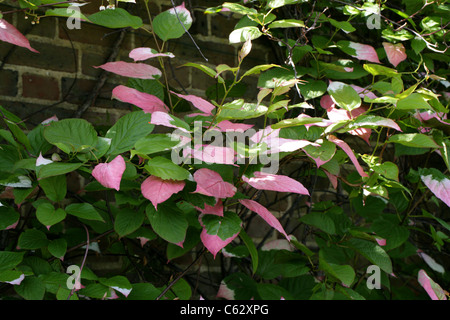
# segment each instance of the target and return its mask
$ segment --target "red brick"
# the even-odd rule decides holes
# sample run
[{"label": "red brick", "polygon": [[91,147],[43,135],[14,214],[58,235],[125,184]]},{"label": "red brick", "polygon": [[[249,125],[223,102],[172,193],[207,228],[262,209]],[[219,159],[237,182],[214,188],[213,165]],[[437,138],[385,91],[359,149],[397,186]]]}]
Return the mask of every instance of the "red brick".
[{"label": "red brick", "polygon": [[[8,56],[6,64],[17,65],[21,65],[33,67],[45,70],[50,70],[70,72],[76,72],[76,64],[75,57],[79,52],[75,49],[53,45],[49,43],[30,41],[32,47],[39,51],[39,53],[34,53],[27,49],[19,47],[13,47],[14,52]],[[3,43],[0,47],[0,57],[3,57],[7,52],[2,51]]]},{"label": "red brick", "polygon": [[16,71],[6,70],[1,70],[0,73],[0,95],[7,96],[16,96],[17,92],[18,80],[18,74]]},{"label": "red brick", "polygon": [[23,97],[43,99],[46,100],[58,100],[60,92],[58,82],[56,79],[49,77],[33,74],[29,74],[27,73],[22,75],[22,80],[23,90],[22,95]]}]

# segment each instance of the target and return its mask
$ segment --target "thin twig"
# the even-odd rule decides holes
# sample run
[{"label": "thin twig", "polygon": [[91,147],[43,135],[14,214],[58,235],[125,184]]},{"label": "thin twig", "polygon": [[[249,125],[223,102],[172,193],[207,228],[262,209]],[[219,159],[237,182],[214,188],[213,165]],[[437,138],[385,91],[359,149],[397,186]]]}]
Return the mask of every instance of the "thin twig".
[{"label": "thin twig", "polygon": [[173,0],[171,0],[172,5],[174,9],[174,11],[179,22],[185,31],[188,35],[199,52],[201,56],[206,60],[204,61],[208,61],[208,60],[204,55],[199,47],[192,36],[188,31],[182,22],[178,15],[175,4],[174,4]]},{"label": "thin twig", "polygon": [[86,226],[83,223],[83,226],[86,232],[87,237],[85,253],[80,267],[80,270],[76,279],[75,280],[75,284],[70,293],[68,296],[67,300],[71,300],[70,299],[74,292],[77,286],[77,283],[79,283],[79,280],[81,276],[81,273],[83,269],[87,258],[89,247],[89,243],[90,241],[89,236],[89,232]]}]

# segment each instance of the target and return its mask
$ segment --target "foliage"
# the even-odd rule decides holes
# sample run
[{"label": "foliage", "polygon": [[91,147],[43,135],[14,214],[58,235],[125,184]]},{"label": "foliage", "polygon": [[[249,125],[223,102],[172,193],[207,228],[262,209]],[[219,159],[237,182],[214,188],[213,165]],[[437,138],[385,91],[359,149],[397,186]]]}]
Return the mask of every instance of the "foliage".
[{"label": "foliage", "polygon": [[[206,15],[233,14],[239,19],[228,40],[239,48],[236,66],[189,62],[184,68],[196,68],[205,73],[220,92],[207,98],[181,93],[167,86],[164,61],[174,55],[165,51],[166,43],[187,33],[193,21],[184,4],[153,17],[151,30],[124,9],[104,10],[87,17],[87,21],[111,28],[143,28],[153,36],[159,48],[136,48],[129,53],[134,62],[112,62],[98,67],[131,80],[113,90],[111,97],[134,105],[136,109],[118,120],[105,134],[83,119],[51,119],[30,130],[7,108],[1,108],[2,121],[0,155],[0,184],[2,188],[0,274],[3,296],[16,294],[25,299],[155,299],[192,298],[193,287],[181,276],[167,286],[150,272],[158,264],[152,253],[163,247],[166,261],[195,253],[197,261],[203,255],[229,260],[231,265],[220,284],[216,283],[218,299],[447,299],[450,280],[444,266],[449,252],[450,164],[447,77],[450,58],[447,50],[449,6],[443,1],[366,2],[282,0],[230,2],[205,10]],[[97,275],[86,266],[90,258],[76,259],[89,249],[99,251],[98,240],[102,254],[122,255],[126,265],[119,274]],[[244,64],[256,40],[265,38],[273,42],[284,60],[253,66]],[[255,214],[277,232],[278,240],[258,242],[247,234]],[[264,193],[289,196],[294,204],[282,217],[276,217],[263,197]],[[27,39],[4,20],[0,20],[0,39],[32,50]],[[258,82],[258,94],[248,101],[232,93],[247,78]],[[69,190],[68,175],[81,177],[81,189]],[[369,287],[371,265],[378,271],[380,286]],[[218,144],[238,132],[253,133],[245,139]],[[79,265],[82,274],[69,275],[68,266]],[[21,2],[32,11],[42,2]],[[145,63],[151,58],[160,62],[159,70]],[[62,10],[48,9],[46,15],[65,15]],[[193,111],[182,116],[185,105],[193,106]],[[317,183],[326,181],[330,188],[323,190]],[[332,195],[323,200],[318,196],[324,193]]]}]

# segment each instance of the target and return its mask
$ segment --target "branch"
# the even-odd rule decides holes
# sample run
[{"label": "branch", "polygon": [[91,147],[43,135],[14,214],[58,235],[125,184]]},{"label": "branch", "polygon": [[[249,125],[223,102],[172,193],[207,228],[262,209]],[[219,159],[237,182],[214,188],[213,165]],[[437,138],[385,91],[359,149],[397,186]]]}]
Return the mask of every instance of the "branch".
[{"label": "branch", "polygon": [[[93,104],[97,97],[101,89],[104,85],[106,81],[109,73],[103,70],[94,88],[89,95],[83,104],[79,107],[74,116],[79,119],[85,111]],[[108,62],[113,62],[117,56],[119,52],[120,47],[122,43],[126,33],[126,27],[120,31],[119,36],[114,45],[111,53],[107,61]]]}]

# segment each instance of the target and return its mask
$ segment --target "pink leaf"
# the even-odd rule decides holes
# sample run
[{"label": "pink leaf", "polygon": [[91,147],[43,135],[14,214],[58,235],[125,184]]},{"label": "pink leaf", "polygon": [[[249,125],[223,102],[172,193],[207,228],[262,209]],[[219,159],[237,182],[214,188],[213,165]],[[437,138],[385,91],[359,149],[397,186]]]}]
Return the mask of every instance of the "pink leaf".
[{"label": "pink leaf", "polygon": [[195,193],[200,193],[208,196],[212,196],[218,198],[225,198],[234,196],[237,190],[235,186],[230,183],[224,181],[218,172],[205,168],[203,168],[196,171],[193,176],[197,186]]},{"label": "pink leaf", "polygon": [[266,190],[282,192],[289,192],[301,194],[305,195],[309,195],[308,190],[299,182],[287,176],[282,175],[278,175],[261,172],[254,172],[254,177],[248,178],[245,176],[242,177],[243,181],[247,183],[253,187],[259,190]]},{"label": "pink leaf", "polygon": [[284,229],[278,220],[270,211],[260,204],[252,200],[244,199],[240,199],[239,202],[250,210],[256,213],[270,225],[281,233],[290,241],[290,239],[286,233]]},{"label": "pink leaf", "polygon": [[386,246],[386,239],[380,238],[375,238],[376,241],[379,246]]},{"label": "pink leaf", "polygon": [[447,300],[447,298],[443,289],[428,276],[426,272],[422,269],[421,269],[418,274],[418,280],[419,284],[423,287],[428,294],[432,300]]},{"label": "pink leaf", "polygon": [[206,204],[204,205],[204,209],[197,207],[195,208],[203,214],[213,214],[219,216],[223,216],[223,205],[221,200],[219,199],[215,205],[213,206],[208,205]]},{"label": "pink leaf", "polygon": [[250,137],[250,140],[254,143],[265,143],[268,149],[266,153],[292,152],[302,148],[308,145],[318,145],[307,140],[297,140],[293,139],[279,138],[280,129],[274,129],[269,126],[264,129],[265,130],[260,130]]},{"label": "pink leaf", "polygon": [[328,111],[329,110],[335,107],[335,103],[331,97],[330,95],[325,95],[321,97],[320,103],[321,107]]},{"label": "pink leaf", "polygon": [[288,240],[284,239],[275,239],[277,240],[273,240],[264,244],[261,248],[262,251],[279,250],[295,251],[294,250],[292,246]]},{"label": "pink leaf", "polygon": [[425,262],[429,267],[435,271],[440,273],[443,274],[445,273],[445,270],[443,266],[436,262],[433,258],[422,251],[422,250],[418,249],[417,252],[417,253]]},{"label": "pink leaf", "polygon": [[436,197],[443,201],[446,205],[450,207],[450,181],[447,177],[441,180],[436,179],[430,174],[431,175],[421,176],[421,178],[423,182],[433,193]]},{"label": "pink leaf", "polygon": [[206,214],[211,214],[219,216],[223,216],[223,205],[220,199],[219,199],[214,207],[205,204],[205,209],[196,208],[203,213],[199,217],[199,221],[203,228],[203,229],[200,235],[201,240],[205,247],[212,253],[215,259],[218,252],[231,242],[238,236],[239,232],[229,238],[222,240],[219,236],[215,235],[209,235],[206,229],[201,220],[202,216]]},{"label": "pink leaf", "polygon": [[339,139],[332,135],[328,136],[329,141],[333,142],[334,143],[342,149],[349,157],[352,162],[355,166],[357,170],[361,177],[366,177],[368,176],[364,171],[360,165],[354,154],[352,150],[348,145],[347,143]]},{"label": "pink leaf", "polygon": [[159,53],[155,50],[150,48],[144,47],[139,47],[141,48],[136,48],[132,50],[129,54],[129,57],[135,61],[143,61],[151,58],[158,57],[165,57],[174,58],[175,56],[171,53]]},{"label": "pink leaf", "polygon": [[125,77],[145,79],[155,79],[155,76],[159,78],[162,74],[160,70],[154,67],[144,63],[129,63],[121,61],[115,62],[109,62],[105,64],[98,66],[94,66],[94,68],[101,68],[105,70]]},{"label": "pink leaf", "polygon": [[43,125],[47,125],[52,122],[55,121],[59,121],[59,120],[56,115],[55,115],[51,117],[47,119],[46,119],[40,123]]},{"label": "pink leaf", "polygon": [[198,97],[194,95],[186,95],[178,94],[174,92],[171,91],[171,93],[179,97],[180,98],[190,102],[195,107],[204,113],[208,115],[209,115],[213,114],[211,113],[215,108],[215,106],[206,100],[202,98]]},{"label": "pink leaf", "polygon": [[156,111],[165,112],[167,113],[169,110],[165,103],[157,97],[153,95],[141,92],[133,88],[131,88],[121,85],[119,85],[113,89],[112,93],[112,97],[120,101],[128,103],[135,105],[140,108],[146,113],[152,113]]},{"label": "pink leaf", "polygon": [[220,285],[219,289],[216,296],[218,298],[222,298],[228,300],[234,300],[234,290],[230,289],[223,280]]},{"label": "pink leaf", "polygon": [[337,189],[338,183],[337,177],[334,175],[325,170],[324,171],[325,173],[329,179],[334,189]]},{"label": "pink leaf", "polygon": [[356,53],[354,57],[360,60],[365,60],[376,63],[380,63],[378,56],[375,50],[372,46],[353,42],[350,42],[348,46],[356,51]]},{"label": "pink leaf", "polygon": [[212,253],[214,257],[214,259],[219,251],[230,243],[238,236],[239,232],[234,235],[226,240],[222,240],[219,236],[215,235],[211,235],[207,234],[207,231],[204,227],[200,235],[200,238],[205,247],[209,250],[208,251]]},{"label": "pink leaf", "polygon": [[152,113],[150,124],[151,123],[152,124],[165,126],[167,127],[176,128],[182,131],[187,132],[187,130],[178,126],[174,124],[175,120],[171,115],[166,112],[156,111]]},{"label": "pink leaf", "polygon": [[207,163],[213,163],[234,165],[235,159],[235,155],[236,153],[234,149],[227,147],[223,147],[211,145],[202,146],[197,144],[194,148],[195,149],[187,148],[184,149],[184,157],[189,156],[200,160]]},{"label": "pink leaf", "polygon": [[21,33],[12,25],[7,22],[6,20],[2,19],[0,19],[0,40],[11,43],[18,46],[26,48],[33,52],[38,53],[40,53],[38,51],[32,48],[27,38]]},{"label": "pink leaf", "polygon": [[398,64],[403,61],[407,58],[407,56],[405,52],[405,48],[402,43],[394,44],[386,42],[382,42],[389,61],[396,68]]},{"label": "pink leaf", "polygon": [[367,97],[371,99],[376,99],[377,97],[373,92],[369,91],[368,91],[364,88],[357,86],[353,84],[349,85],[359,94],[361,98]]},{"label": "pink leaf", "polygon": [[183,181],[164,180],[158,177],[154,176],[150,176],[142,183],[141,188],[142,195],[151,201],[156,210],[158,204],[163,202],[170,198],[174,194],[180,192],[185,187],[185,182]]},{"label": "pink leaf", "polygon": [[115,159],[108,163],[101,163],[96,166],[95,167],[92,172],[93,177],[102,185],[107,188],[111,188],[115,189],[119,192],[121,179],[126,167],[125,161],[124,161],[123,157],[119,155]]},{"label": "pink leaf", "polygon": [[222,132],[233,131],[243,132],[253,127],[254,125],[249,124],[237,123],[232,123],[231,121],[227,120],[223,120],[217,124],[217,126]]}]

